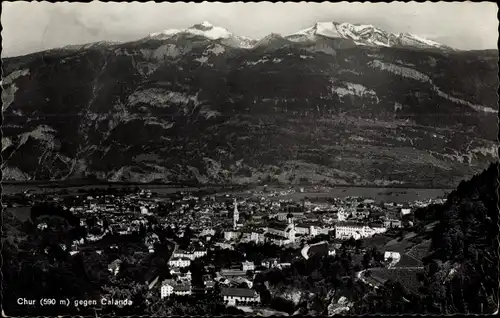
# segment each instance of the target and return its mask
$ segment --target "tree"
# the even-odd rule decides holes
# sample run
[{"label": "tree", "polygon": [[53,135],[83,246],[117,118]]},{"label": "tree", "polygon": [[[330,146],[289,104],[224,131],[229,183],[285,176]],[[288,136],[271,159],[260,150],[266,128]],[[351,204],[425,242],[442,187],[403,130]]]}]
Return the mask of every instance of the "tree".
[{"label": "tree", "polygon": [[372,257],[369,253],[365,253],[363,256],[362,263],[363,268],[366,269],[370,267],[370,262],[372,258]]},{"label": "tree", "polygon": [[363,245],[363,241],[361,240],[356,240],[355,245],[356,249],[358,250],[362,249]]}]

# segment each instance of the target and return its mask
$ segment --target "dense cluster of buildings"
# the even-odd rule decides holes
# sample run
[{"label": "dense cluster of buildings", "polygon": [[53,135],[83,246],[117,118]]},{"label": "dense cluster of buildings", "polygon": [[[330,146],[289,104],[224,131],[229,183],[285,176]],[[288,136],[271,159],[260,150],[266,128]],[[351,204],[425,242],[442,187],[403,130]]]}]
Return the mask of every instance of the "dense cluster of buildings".
[{"label": "dense cluster of buildings", "polygon": [[[256,195],[236,198],[226,194],[197,196],[190,193],[179,192],[175,197],[160,197],[143,190],[137,193],[120,196],[107,195],[79,197],[69,209],[74,215],[80,218],[80,226],[87,228],[87,237],[74,241],[69,248],[72,256],[86,245],[98,242],[108,235],[132,235],[141,233],[146,251],[153,254],[160,241],[157,231],[168,231],[174,238],[181,239],[190,230],[190,242],[187,248],[176,248],[167,262],[172,278],[162,281],[159,288],[160,297],[185,296],[193,294],[190,266],[197,259],[206,257],[214,249],[233,249],[237,244],[250,242],[286,247],[303,248],[304,258],[316,247],[307,245],[308,240],[320,236],[338,240],[361,239],[385,232],[390,229],[411,225],[411,215],[415,207],[424,206],[426,202],[417,202],[411,206],[392,203],[378,204],[372,200],[354,197],[314,201],[306,199],[296,202],[291,199],[280,199],[280,196],[291,195],[294,191],[270,192],[260,192]],[[254,304],[260,302],[260,297],[252,288],[253,274],[259,270],[291,266],[276,259],[266,259],[259,264],[246,260],[234,268],[224,268],[202,278],[207,291],[219,283],[224,301],[228,304]],[[108,268],[111,274],[115,276],[120,272],[121,260],[115,260]],[[335,245],[327,245],[328,249],[325,253],[335,255]],[[398,260],[400,255],[388,254],[384,258]],[[37,228],[44,230],[48,225],[40,223]]]},{"label": "dense cluster of buildings", "polygon": [[[224,239],[229,242],[250,241],[257,243],[268,243],[280,246],[294,244],[305,239],[321,235],[327,235],[335,233],[335,239],[360,239],[384,232],[391,228],[398,228],[403,226],[402,220],[405,215],[411,214],[411,207],[402,205],[392,204],[377,205],[374,201],[357,198],[347,198],[343,200],[337,200],[331,204],[320,203],[316,204],[304,200],[301,207],[289,202],[278,202],[280,211],[268,214],[265,222],[255,222],[255,218],[246,224],[239,221],[238,203],[234,200],[233,227],[226,227],[224,234]],[[271,203],[275,206],[276,202]]]}]

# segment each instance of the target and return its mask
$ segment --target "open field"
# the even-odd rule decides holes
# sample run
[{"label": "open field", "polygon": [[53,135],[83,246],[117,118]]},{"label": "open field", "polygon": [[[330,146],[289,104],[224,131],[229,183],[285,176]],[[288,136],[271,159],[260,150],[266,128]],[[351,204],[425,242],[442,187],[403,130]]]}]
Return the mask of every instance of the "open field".
[{"label": "open field", "polygon": [[[351,196],[357,196],[367,198],[371,198],[379,202],[383,201],[401,203],[418,200],[425,200],[444,196],[451,190],[445,189],[403,188],[388,188],[368,187],[344,186],[340,187],[330,188],[323,191],[307,190],[303,192],[297,192],[287,195],[273,197],[270,199],[283,200],[292,200],[299,201],[307,198],[311,199],[334,198],[343,198]],[[111,188],[138,187],[156,192],[161,196],[179,191],[196,191],[206,189],[220,190],[221,192],[239,196],[249,196],[248,191],[225,191],[222,186],[198,187],[184,187],[167,185],[149,184],[117,184],[73,185],[64,186],[64,183],[60,185],[54,184],[3,184],[3,194],[13,194],[28,190],[34,193],[40,193],[57,191],[63,189],[67,190],[71,193],[76,193],[80,190],[84,190],[94,188],[102,189]],[[255,187],[251,190],[262,190],[264,187]],[[286,189],[273,188],[268,189],[278,191]]]},{"label": "open field", "polygon": [[[318,199],[356,197],[370,198],[378,202],[390,202],[403,203],[418,200],[427,200],[445,196],[451,191],[447,189],[401,188],[389,188],[367,187],[352,187],[347,186],[343,187],[336,187],[320,192],[309,191],[297,192],[287,195],[282,195],[273,197],[270,199],[279,200],[290,200],[299,201],[305,199]],[[241,192],[233,192],[234,195],[248,195],[247,193]],[[286,189],[270,188],[269,190],[281,191]]]}]

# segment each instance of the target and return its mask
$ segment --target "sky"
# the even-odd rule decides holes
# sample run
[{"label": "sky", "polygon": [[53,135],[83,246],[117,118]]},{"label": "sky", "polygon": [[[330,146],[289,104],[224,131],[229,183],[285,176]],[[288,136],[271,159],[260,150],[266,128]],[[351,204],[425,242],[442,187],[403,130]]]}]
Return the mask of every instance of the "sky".
[{"label": "sky", "polygon": [[271,33],[290,34],[313,25],[317,22],[333,21],[366,24],[371,24],[389,32],[399,33],[408,32],[460,49],[488,49],[497,48],[498,31],[497,6],[494,2],[473,3],[469,2],[406,3],[402,2],[380,3],[350,3],[346,2],[328,3],[272,3],[268,2],[252,3],[157,3],[153,2],[143,3],[106,3],[95,1],[90,3],[11,2],[3,1],[2,5],[1,22],[3,27],[2,34],[2,57],[22,55],[67,45],[82,44],[99,41],[132,41],[163,30],[173,28],[187,28],[195,24],[206,20],[215,25],[223,27],[235,34],[259,39]]}]

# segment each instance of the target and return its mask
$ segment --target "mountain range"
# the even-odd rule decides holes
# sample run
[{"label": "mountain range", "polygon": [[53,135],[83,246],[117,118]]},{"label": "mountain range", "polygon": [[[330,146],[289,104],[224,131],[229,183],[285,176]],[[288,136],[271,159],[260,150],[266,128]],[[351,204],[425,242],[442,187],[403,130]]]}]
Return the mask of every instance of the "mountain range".
[{"label": "mountain range", "polygon": [[459,181],[480,171],[497,157],[498,67],[498,50],[462,51],[410,34],[392,34],[370,25],[324,22],[290,35],[271,34],[260,40],[239,36],[205,21],[183,30],[165,30],[128,43],[104,42],[65,47],[23,56],[3,59],[2,100],[3,104],[2,169],[4,181],[90,179],[137,182],[258,183],[274,182],[370,185],[427,186],[451,187]]}]

